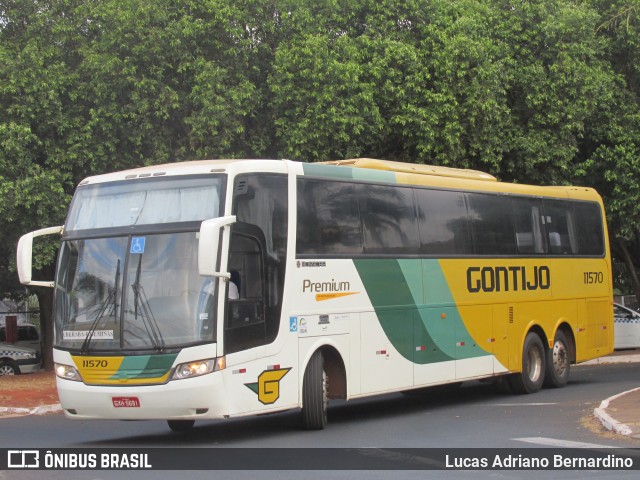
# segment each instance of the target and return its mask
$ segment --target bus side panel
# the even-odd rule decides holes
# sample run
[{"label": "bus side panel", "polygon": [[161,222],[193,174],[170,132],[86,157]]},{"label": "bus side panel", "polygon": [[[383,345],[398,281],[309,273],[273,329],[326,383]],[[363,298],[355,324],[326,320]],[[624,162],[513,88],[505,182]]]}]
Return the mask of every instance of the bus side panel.
[{"label": "bus side panel", "polygon": [[355,313],[350,315],[351,323],[350,321],[349,346],[349,356],[347,368],[350,380],[347,385],[347,398],[361,394],[362,359],[361,361],[361,335],[362,315]]},{"label": "bus side panel", "polygon": [[[456,336],[459,340],[456,343],[456,359],[456,379],[461,380],[478,377],[489,376],[494,373],[494,357],[487,353],[493,353],[493,305],[476,305],[472,306],[459,307],[460,317],[466,319],[466,323],[462,321],[458,322]],[[475,326],[468,330],[465,325]]]},{"label": "bus side panel", "polygon": [[[384,331],[375,312],[366,312],[361,314],[361,355],[359,364],[361,368],[361,393],[367,394],[413,387],[413,364],[402,355]],[[404,338],[403,343],[411,342],[413,338],[413,330],[412,313],[409,309],[384,312],[385,321],[393,324],[397,334],[397,338]],[[408,345],[404,345],[399,348],[404,351]]]},{"label": "bus side panel", "polygon": [[[447,277],[444,266],[447,261],[432,259],[422,259],[425,290],[425,302],[433,313],[433,319],[427,323],[427,331],[435,324],[441,324],[441,330],[433,337],[439,339],[447,355],[455,361],[455,372],[451,378],[459,380],[490,376],[494,371],[493,324],[493,307],[472,302],[466,304],[458,301],[455,292],[466,285],[465,276],[455,276]],[[503,367],[497,370],[503,372]]]},{"label": "bus side panel", "polygon": [[297,358],[297,343],[293,338],[278,355],[266,356],[261,355],[265,350],[264,346],[226,356],[228,360],[227,368],[223,371],[225,386],[229,398],[235,399],[229,405],[229,415],[234,416],[273,411],[294,407],[298,405]]},{"label": "bus side panel", "polygon": [[509,347],[510,343],[508,334],[509,324],[513,319],[513,314],[514,308],[513,304],[495,304],[493,307],[493,322],[492,341],[491,343],[494,363],[493,368],[494,373],[503,373],[515,367],[509,355]]},{"label": "bus side panel", "polygon": [[608,299],[587,299],[586,304],[587,313],[586,338],[586,342],[578,346],[577,357],[578,362],[605,355],[612,351],[613,343],[613,328],[611,319],[613,314],[612,311],[612,301]]},{"label": "bus side panel", "polygon": [[455,349],[455,329],[451,324],[452,319],[447,317],[445,311],[450,311],[451,307],[444,308],[424,308],[419,310],[414,321],[414,332],[416,349],[414,357],[414,385],[419,386],[424,386],[452,381],[456,375],[456,365],[454,353]]},{"label": "bus side panel", "polygon": [[[553,341],[556,326],[566,322],[573,331],[576,341],[578,362],[605,355],[612,350],[612,313],[610,295],[610,277],[606,259],[590,258],[554,258],[488,259],[439,260],[444,277],[453,297],[452,303],[458,305],[464,324],[478,345],[484,345],[487,338],[493,338],[496,343],[491,350],[496,356],[500,365],[507,367],[512,371],[519,371],[521,367],[522,345],[528,329],[536,324],[544,330],[547,342]],[[478,316],[475,308],[466,308],[474,305],[494,305],[493,319],[494,333],[489,334],[488,327],[491,323]]]},{"label": "bus side panel", "polygon": [[[374,307],[386,339],[403,358],[413,363],[413,385],[420,386],[492,375],[494,370],[490,347],[476,341],[463,321],[461,313],[455,302],[438,261],[429,259],[359,259],[354,262],[371,303]],[[481,338],[489,339],[492,331],[492,315],[490,306],[475,307],[474,313],[479,320],[471,325],[480,325],[484,332]],[[363,321],[362,326],[362,347],[364,360],[366,344],[370,341]],[[409,385],[404,377],[409,371],[403,369],[398,380],[402,386]],[[375,351],[389,351],[386,343]],[[367,391],[363,373],[363,393]],[[363,360],[364,369],[368,368]]]}]

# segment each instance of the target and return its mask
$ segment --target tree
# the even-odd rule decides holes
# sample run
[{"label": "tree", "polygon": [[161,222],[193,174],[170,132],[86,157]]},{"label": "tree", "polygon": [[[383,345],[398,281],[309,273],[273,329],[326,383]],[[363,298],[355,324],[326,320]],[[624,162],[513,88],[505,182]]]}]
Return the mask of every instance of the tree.
[{"label": "tree", "polygon": [[[65,154],[70,141],[60,141],[60,137],[79,125],[72,99],[68,94],[68,86],[74,82],[73,73],[66,67],[75,60],[65,47],[71,40],[64,15],[57,5],[51,6],[42,1],[4,3],[0,19],[0,159],[0,213],[7,226],[0,234],[2,254],[1,267],[3,293],[24,293],[24,289],[19,287],[13,266],[18,236],[36,226],[61,224],[72,192],[72,165]],[[43,340],[50,345],[52,341],[51,302],[51,290],[35,289],[42,312]],[[51,279],[55,245],[46,242],[36,250],[34,266]],[[49,352],[44,364],[51,367],[51,357]]]},{"label": "tree", "polygon": [[[23,232],[62,223],[75,185],[89,175],[149,164],[214,157],[282,157],[310,161],[363,156],[482,169],[509,181],[544,184],[579,184],[596,186],[605,198],[615,251],[630,259],[633,272],[640,263],[637,223],[640,134],[638,108],[640,77],[638,18],[640,0],[526,0],[234,0],[187,0],[179,4],[171,0],[2,0],[0,10],[0,211],[6,226],[1,233],[0,284],[5,294],[23,294],[13,263],[16,241]],[[51,278],[56,244],[43,242],[37,247],[35,264],[43,278]],[[50,325],[51,291],[36,289],[43,305],[43,325]]]},{"label": "tree", "polygon": [[[82,178],[95,173],[187,158],[250,154],[247,145],[264,146],[267,142],[259,140],[246,141],[244,128],[254,111],[256,89],[248,77],[250,50],[243,47],[248,43],[246,25],[240,10],[224,1],[188,2],[178,9],[172,1],[147,2],[142,0],[85,2],[81,0],[5,1],[0,11],[0,170],[0,212],[9,227],[2,230],[3,259],[0,265],[4,293],[24,292],[17,282],[13,262],[17,240],[21,234],[44,226],[62,224],[74,187]],[[51,346],[51,290],[37,288],[36,292],[41,302],[45,342]],[[55,244],[46,242],[36,252],[35,268],[45,269],[44,277],[52,278]],[[50,358],[46,358],[45,366],[51,367]]]},{"label": "tree", "polygon": [[596,32],[608,43],[607,59],[617,75],[616,88],[610,90],[615,107],[604,115],[599,125],[608,125],[597,134],[592,136],[600,140],[594,143],[593,153],[587,160],[584,174],[596,180],[595,185],[604,198],[606,207],[613,252],[625,265],[635,296],[640,299],[640,282],[637,271],[640,264],[640,251],[638,244],[640,233],[638,227],[640,196],[637,180],[640,176],[640,116],[639,112],[640,86],[640,2],[633,0],[621,2],[609,0],[592,0],[600,15]]}]

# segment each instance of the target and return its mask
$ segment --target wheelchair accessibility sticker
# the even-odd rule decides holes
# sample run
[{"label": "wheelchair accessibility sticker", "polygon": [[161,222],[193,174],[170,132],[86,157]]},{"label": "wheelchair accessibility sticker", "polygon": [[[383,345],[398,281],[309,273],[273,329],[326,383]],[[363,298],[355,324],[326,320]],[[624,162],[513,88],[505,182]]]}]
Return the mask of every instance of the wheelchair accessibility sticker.
[{"label": "wheelchair accessibility sticker", "polygon": [[280,394],[279,390],[280,386],[280,381],[292,368],[284,368],[281,369],[264,370],[258,377],[258,382],[254,383],[245,384],[248,388],[258,395],[258,398],[261,403],[265,405],[269,405],[275,403],[279,398]]},{"label": "wheelchair accessibility sticker", "polygon": [[132,254],[143,254],[145,249],[146,237],[133,237],[131,241],[131,245],[130,252]]}]

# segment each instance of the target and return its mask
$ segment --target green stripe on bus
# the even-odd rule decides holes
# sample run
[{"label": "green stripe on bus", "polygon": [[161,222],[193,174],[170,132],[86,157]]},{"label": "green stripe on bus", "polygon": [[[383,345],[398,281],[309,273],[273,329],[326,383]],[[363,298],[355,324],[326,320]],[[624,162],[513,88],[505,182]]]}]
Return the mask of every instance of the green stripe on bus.
[{"label": "green stripe on bus", "polygon": [[154,355],[132,356],[124,357],[119,370],[109,378],[115,380],[117,379],[156,378],[164,376],[172,367],[177,354],[166,354],[162,355]]},{"label": "green stripe on bus", "polygon": [[[405,358],[417,364],[426,364],[488,355],[489,353],[477,346],[465,327],[437,260],[419,259],[355,259],[354,263],[377,315],[384,332],[394,347]],[[457,344],[464,344],[464,348],[460,348]]]},{"label": "green stripe on bus", "polygon": [[[445,312],[446,316],[446,322],[428,321],[422,311],[423,320],[435,338],[443,338],[442,335],[450,335],[452,341],[443,342],[439,345],[446,353],[458,359],[472,358],[491,354],[477,345],[466,328],[441,267],[438,259],[422,259],[422,267],[427,284],[425,291],[425,304],[429,306],[442,304],[452,306]],[[447,331],[439,334],[434,331],[442,328],[445,322]],[[463,343],[464,347],[457,347],[457,343]]]},{"label": "green stripe on bus", "polygon": [[325,177],[339,179],[346,179],[350,180],[353,179],[352,172],[353,168],[328,165],[308,164],[304,163],[303,166],[303,171],[305,175],[314,176]]},{"label": "green stripe on bus", "polygon": [[[438,346],[438,339],[432,337],[422,321],[418,318],[418,303],[421,296],[416,285],[422,285],[420,260],[372,259],[356,259],[354,263],[376,312],[382,328],[392,345],[405,358],[410,361],[421,364],[447,361],[455,358],[445,354]],[[416,351],[416,339],[423,344],[427,344],[431,347],[422,351]]]},{"label": "green stripe on bus", "polygon": [[387,183],[397,183],[396,174],[393,172],[377,170],[358,168],[353,169],[353,179],[355,180],[376,182]]},{"label": "green stripe on bus", "polygon": [[369,181],[385,183],[396,183],[396,176],[394,172],[369,169],[355,168],[344,166],[329,165],[307,164],[303,164],[303,171],[305,175],[339,179]]}]

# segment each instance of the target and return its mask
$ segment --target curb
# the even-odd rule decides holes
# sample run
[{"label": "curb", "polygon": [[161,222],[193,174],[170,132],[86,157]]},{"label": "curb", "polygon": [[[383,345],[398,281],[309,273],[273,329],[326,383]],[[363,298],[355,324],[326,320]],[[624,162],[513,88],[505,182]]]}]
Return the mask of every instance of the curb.
[{"label": "curb", "polygon": [[606,410],[611,402],[615,399],[634,392],[640,391],[640,387],[617,394],[602,401],[599,407],[594,409],[593,412],[596,417],[605,428],[621,435],[631,435],[633,432],[629,426],[618,421],[606,412]]},{"label": "curb", "polygon": [[596,359],[581,363],[578,365],[592,365],[603,364],[626,363],[636,363],[640,361],[640,354],[629,354],[627,355],[613,355],[602,357]]},{"label": "curb", "polygon": [[606,412],[610,402],[620,397],[640,390],[640,387],[624,392],[620,393],[602,401],[599,407],[594,409],[594,415],[599,419],[603,426],[609,430],[622,435],[628,436],[632,435],[633,431],[630,427],[616,420],[607,413]]},{"label": "curb", "polygon": [[[622,435],[629,436],[633,435],[633,431],[629,426],[618,421],[606,412],[606,410],[612,401],[627,394],[640,390],[640,388],[636,388],[628,391],[617,394],[602,401],[599,407],[594,409],[594,415],[606,429],[613,432]],[[621,363],[635,363],[640,361],[640,355],[636,354],[618,355],[612,355],[598,358],[581,364],[582,365],[591,365]]]},{"label": "curb", "polygon": [[61,404],[54,404],[50,405],[39,406],[32,408],[10,407],[0,407],[0,414],[15,415],[42,415],[50,413],[54,413],[62,411]]}]

